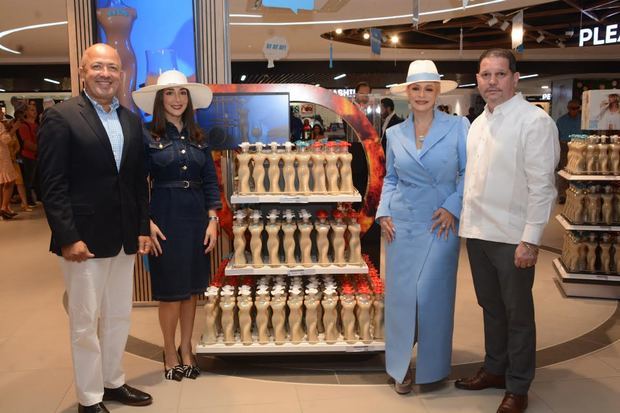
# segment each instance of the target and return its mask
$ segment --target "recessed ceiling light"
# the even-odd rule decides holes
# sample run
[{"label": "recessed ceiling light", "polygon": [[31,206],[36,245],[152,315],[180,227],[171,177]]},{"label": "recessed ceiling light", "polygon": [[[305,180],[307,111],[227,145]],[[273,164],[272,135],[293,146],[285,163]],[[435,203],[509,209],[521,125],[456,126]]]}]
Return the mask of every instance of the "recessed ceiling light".
[{"label": "recessed ceiling light", "polygon": [[53,79],[45,78],[43,80],[47,82],[52,83],[57,85],[61,82]]},{"label": "recessed ceiling light", "polygon": [[0,92],[6,92],[6,90],[1,88],[0,87]]},{"label": "recessed ceiling light", "polygon": [[397,83],[395,83],[391,84],[385,85],[385,88],[390,88],[397,85]]},{"label": "recessed ceiling light", "polygon": [[368,32],[364,32],[363,37],[366,41],[367,40],[370,38],[370,34]]},{"label": "recessed ceiling light", "polygon": [[519,77],[519,79],[524,79],[536,77],[540,76],[537,74],[531,74],[529,75],[524,75]]},{"label": "recessed ceiling light", "polygon": [[458,85],[458,88],[472,87],[477,85],[475,84],[477,83],[471,83],[467,84],[464,84]]},{"label": "recessed ceiling light", "polygon": [[313,86],[317,87],[320,87],[320,84],[318,83]]},{"label": "recessed ceiling light", "polygon": [[399,36],[397,35],[392,35],[390,38],[390,42],[393,44],[397,44],[399,41]]},{"label": "recessed ceiling light", "polygon": [[248,18],[261,18],[264,16],[260,14],[238,14],[232,13],[234,14],[230,14],[229,17]]},{"label": "recessed ceiling light", "polygon": [[343,33],[343,30],[341,28],[337,28],[335,31],[335,33],[339,35]]},{"label": "recessed ceiling light", "polygon": [[244,74],[242,74],[240,78],[241,83],[242,82],[246,80],[247,76]]},{"label": "recessed ceiling light", "polygon": [[[21,31],[49,27],[61,25],[66,25],[68,21],[62,21],[60,22],[56,22],[39,24],[35,25],[25,26],[12,29],[0,32],[0,39],[10,34]],[[8,48],[0,44],[0,49],[14,54],[21,54],[21,52]]]},{"label": "recessed ceiling light", "polygon": [[333,78],[334,80],[338,80],[343,78],[347,76],[347,74],[345,73],[338,75]]},{"label": "recessed ceiling light", "polygon": [[549,89],[549,86],[547,85],[542,85],[541,88],[544,89]]}]

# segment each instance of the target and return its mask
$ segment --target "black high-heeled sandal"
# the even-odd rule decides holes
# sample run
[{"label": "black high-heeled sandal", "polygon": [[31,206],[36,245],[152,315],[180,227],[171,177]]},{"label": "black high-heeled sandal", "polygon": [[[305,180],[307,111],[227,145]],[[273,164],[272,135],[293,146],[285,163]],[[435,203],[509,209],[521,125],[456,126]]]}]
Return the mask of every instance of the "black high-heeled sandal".
[{"label": "black high-heeled sandal", "polygon": [[184,366],[180,364],[177,365],[172,368],[168,369],[166,368],[165,361],[165,352],[163,352],[162,355],[162,360],[164,364],[164,375],[165,379],[169,380],[180,381],[183,379],[184,375]]},{"label": "black high-heeled sandal", "polygon": [[[192,354],[193,363],[195,363],[196,364],[188,365],[182,364],[183,372],[184,377],[189,378],[195,380],[200,374],[200,370],[198,366],[196,365],[197,363],[195,356]],[[183,359],[181,353],[180,347],[178,347],[177,352],[179,358],[183,363]]]},{"label": "black high-heeled sandal", "polygon": [[17,213],[3,210],[0,210],[0,216],[4,219],[8,220],[12,219],[18,215]]}]

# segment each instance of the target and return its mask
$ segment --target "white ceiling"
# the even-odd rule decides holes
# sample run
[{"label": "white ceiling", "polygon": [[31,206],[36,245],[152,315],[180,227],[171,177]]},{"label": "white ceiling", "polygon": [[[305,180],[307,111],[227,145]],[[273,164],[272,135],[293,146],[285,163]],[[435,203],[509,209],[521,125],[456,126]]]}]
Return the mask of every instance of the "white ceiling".
[{"label": "white ceiling", "polygon": [[[292,22],[313,22],[382,17],[411,14],[412,0],[316,0],[317,11],[301,11],[297,14],[285,9],[253,9],[254,0],[229,0],[230,14],[240,13],[263,14],[263,19],[231,17],[231,55],[233,60],[263,60],[262,47],[265,40],[275,34],[287,38],[290,50],[287,60],[327,60],[329,55],[329,41],[321,38],[320,34],[333,30],[337,27],[348,28],[401,23],[410,21],[410,16],[399,19],[349,23],[312,24],[304,26],[239,26],[233,24],[247,22],[275,23]],[[14,33],[0,39],[0,44],[12,49],[23,50],[22,55],[16,55],[0,50],[0,63],[68,63],[68,46],[66,25]],[[0,32],[22,26],[66,20],[66,0],[2,0],[3,12],[0,16]],[[471,14],[477,14],[516,8],[536,4],[550,2],[537,0],[507,0],[495,4],[461,10],[462,0],[421,0],[421,11],[425,12],[457,7],[458,11],[421,17],[422,21],[439,20]],[[616,59],[620,56],[620,46],[556,49],[526,50],[522,57],[524,60],[567,59],[585,60]],[[465,51],[461,57],[458,53],[441,51],[395,49],[383,48],[380,60],[411,60],[422,57],[439,60],[474,59],[479,55],[479,51]],[[345,60],[358,60],[373,59],[368,47],[333,42],[334,59]],[[470,5],[480,4],[489,0],[469,0]]]}]

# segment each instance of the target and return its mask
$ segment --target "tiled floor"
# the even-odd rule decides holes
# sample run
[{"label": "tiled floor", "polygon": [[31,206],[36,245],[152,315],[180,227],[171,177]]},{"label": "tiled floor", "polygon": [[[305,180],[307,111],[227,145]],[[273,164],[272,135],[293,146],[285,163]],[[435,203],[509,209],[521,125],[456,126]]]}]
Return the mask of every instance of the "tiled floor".
[{"label": "tiled floor", "polygon": [[[155,308],[135,308],[133,314],[133,324],[125,362],[128,382],[153,393],[155,404],[142,408],[131,408],[112,403],[106,405],[113,412],[143,412],[284,413],[375,412],[379,410],[394,412],[495,412],[503,391],[493,390],[472,393],[456,390],[451,381],[433,386],[416,387],[410,396],[397,396],[387,383],[380,356],[361,358],[302,358],[268,359],[253,357],[242,359],[204,359],[200,362],[208,370],[195,381],[171,382],[162,379],[161,364],[152,359],[158,357],[161,342]],[[73,412],[77,409],[72,377],[66,318],[62,304],[63,285],[56,257],[47,253],[48,231],[39,209],[32,214],[22,214],[16,221],[0,222],[0,413],[43,412]],[[539,265],[534,289],[537,311],[539,367],[531,392],[529,412],[617,412],[620,405],[620,321],[617,301],[564,298],[554,283],[551,260],[557,255],[544,251]],[[453,360],[455,374],[472,368],[482,357],[482,324],[480,311],[475,301],[466,255],[462,255],[459,273]],[[562,237],[558,227],[550,225],[545,236],[545,244],[556,249]],[[195,335],[199,338],[202,313],[198,312]]]}]

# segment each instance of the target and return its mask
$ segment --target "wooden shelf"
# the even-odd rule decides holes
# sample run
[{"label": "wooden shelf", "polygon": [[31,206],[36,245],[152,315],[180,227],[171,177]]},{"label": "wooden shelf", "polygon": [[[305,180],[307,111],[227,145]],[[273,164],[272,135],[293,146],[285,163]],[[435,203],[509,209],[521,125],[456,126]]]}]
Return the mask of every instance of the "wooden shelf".
[{"label": "wooden shelf", "polygon": [[620,276],[613,276],[590,274],[568,273],[565,268],[560,259],[557,258],[552,261],[557,274],[557,283],[565,295],[571,297],[597,298],[612,299],[616,300],[620,299]]},{"label": "wooden shelf", "polygon": [[582,175],[572,174],[564,170],[558,171],[558,175],[567,180],[572,181],[620,181],[620,176],[614,175]]},{"label": "wooden shelf", "polygon": [[569,272],[562,262],[560,258],[553,259],[553,264],[557,274],[561,277],[564,282],[596,282],[611,285],[616,285],[620,286],[620,275],[588,273],[577,273]]},{"label": "wooden shelf", "polygon": [[240,267],[234,267],[230,261],[225,269],[225,276],[232,276],[255,275],[276,275],[299,276],[330,274],[364,274],[368,273],[368,267],[365,263],[358,265],[350,265],[340,266],[334,265],[322,266],[315,264],[309,267],[300,265],[294,266],[273,266],[265,265],[262,267],[254,267],[250,266]]},{"label": "wooden shelf", "polygon": [[236,193],[231,196],[231,204],[254,204],[259,203],[282,204],[297,204],[320,203],[357,202],[361,202],[362,198],[358,191],[352,194],[260,194],[250,194],[240,195]]},{"label": "wooden shelf", "polygon": [[620,231],[620,225],[612,225],[611,226],[601,225],[579,224],[581,225],[571,224],[562,214],[558,214],[555,218],[562,226],[565,230],[576,231],[596,231],[611,232]]}]

